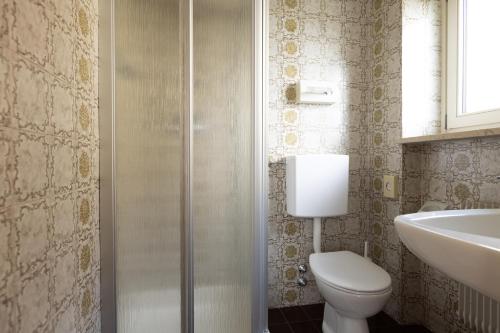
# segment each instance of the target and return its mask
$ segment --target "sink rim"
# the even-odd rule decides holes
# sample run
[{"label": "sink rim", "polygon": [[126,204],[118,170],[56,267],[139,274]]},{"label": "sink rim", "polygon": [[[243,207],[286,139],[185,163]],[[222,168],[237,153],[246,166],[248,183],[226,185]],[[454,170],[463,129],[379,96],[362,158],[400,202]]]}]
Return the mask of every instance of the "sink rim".
[{"label": "sink rim", "polygon": [[[488,296],[500,302],[500,289],[498,285],[500,278],[500,267],[495,266],[500,257],[500,238],[497,233],[497,224],[500,225],[500,209],[478,209],[476,210],[460,210],[424,212],[397,216],[394,220],[397,233],[400,239],[408,249],[422,261],[444,273],[451,278],[471,287]],[[483,229],[486,222],[487,227],[480,231],[493,232],[493,237],[455,230],[449,225],[455,223],[452,218],[460,216],[461,220],[457,221],[458,229],[474,224],[474,220],[469,222],[466,218],[475,216],[487,216],[493,218],[493,229],[488,228],[491,219],[481,219],[475,223],[481,223]],[[439,224],[439,219],[444,219],[445,228],[435,226]],[[485,270],[485,267],[492,267],[496,268]]]},{"label": "sink rim", "polygon": [[[458,217],[463,218],[469,216],[493,216],[498,215],[500,219],[500,209],[471,209],[467,210],[451,210],[427,212],[422,212],[410,214],[400,215],[395,218],[396,229],[400,223],[416,228],[425,229],[432,233],[459,241],[468,243],[473,246],[483,247],[496,252],[500,252],[500,238],[493,236],[487,236],[482,234],[459,231],[452,228],[433,225],[430,220],[434,219]],[[429,223],[421,223],[424,221]],[[475,223],[472,220],[470,223]]]},{"label": "sink rim", "polygon": [[460,216],[460,217],[469,216],[475,216],[496,215],[500,215],[500,209],[464,209],[462,210],[446,210],[425,212],[421,212],[406,214],[398,215],[395,219],[407,220],[418,221],[427,220],[432,217],[440,218]]}]

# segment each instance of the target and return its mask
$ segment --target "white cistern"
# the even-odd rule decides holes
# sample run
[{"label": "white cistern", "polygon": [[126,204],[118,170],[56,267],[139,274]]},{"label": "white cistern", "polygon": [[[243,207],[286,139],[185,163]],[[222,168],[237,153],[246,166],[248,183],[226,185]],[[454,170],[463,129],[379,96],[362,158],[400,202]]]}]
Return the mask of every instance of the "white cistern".
[{"label": "white cistern", "polygon": [[321,253],[321,218],[344,215],[348,213],[348,191],[349,169],[349,157],[345,155],[321,154],[323,155],[303,155],[289,156],[286,161],[287,209],[288,213],[294,216],[301,217],[313,217],[313,247],[315,253]]}]

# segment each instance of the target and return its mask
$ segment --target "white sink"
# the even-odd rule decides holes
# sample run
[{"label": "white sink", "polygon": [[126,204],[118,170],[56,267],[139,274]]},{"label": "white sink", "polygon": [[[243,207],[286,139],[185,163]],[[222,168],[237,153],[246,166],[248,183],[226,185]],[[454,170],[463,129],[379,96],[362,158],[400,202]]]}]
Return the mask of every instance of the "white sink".
[{"label": "white sink", "polygon": [[480,209],[476,210],[455,210],[417,213],[399,216],[395,218],[395,225],[400,238],[407,248],[423,261],[445,273],[452,278],[477,290],[486,295],[500,301],[500,209]]}]

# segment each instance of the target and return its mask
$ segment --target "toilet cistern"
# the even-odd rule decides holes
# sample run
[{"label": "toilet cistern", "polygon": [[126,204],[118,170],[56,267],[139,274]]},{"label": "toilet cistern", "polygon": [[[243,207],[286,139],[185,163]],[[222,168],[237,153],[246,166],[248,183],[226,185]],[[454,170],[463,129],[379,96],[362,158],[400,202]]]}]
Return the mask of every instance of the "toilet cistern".
[{"label": "toilet cistern", "polygon": [[314,154],[312,155],[300,155],[290,156],[286,158],[287,211],[291,215],[299,217],[304,217],[313,218],[313,247],[315,253],[321,253],[321,218],[345,215],[348,211],[349,155],[322,154]]}]

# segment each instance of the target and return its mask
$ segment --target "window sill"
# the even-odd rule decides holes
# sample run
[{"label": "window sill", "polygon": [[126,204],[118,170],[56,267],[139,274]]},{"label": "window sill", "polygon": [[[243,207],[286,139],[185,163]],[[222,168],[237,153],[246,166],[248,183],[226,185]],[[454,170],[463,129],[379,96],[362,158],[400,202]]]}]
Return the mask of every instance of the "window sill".
[{"label": "window sill", "polygon": [[465,131],[457,132],[448,132],[432,135],[412,137],[402,138],[397,142],[401,144],[422,143],[439,141],[458,140],[465,139],[486,137],[493,136],[500,136],[500,128],[493,128],[489,129],[482,129]]}]

